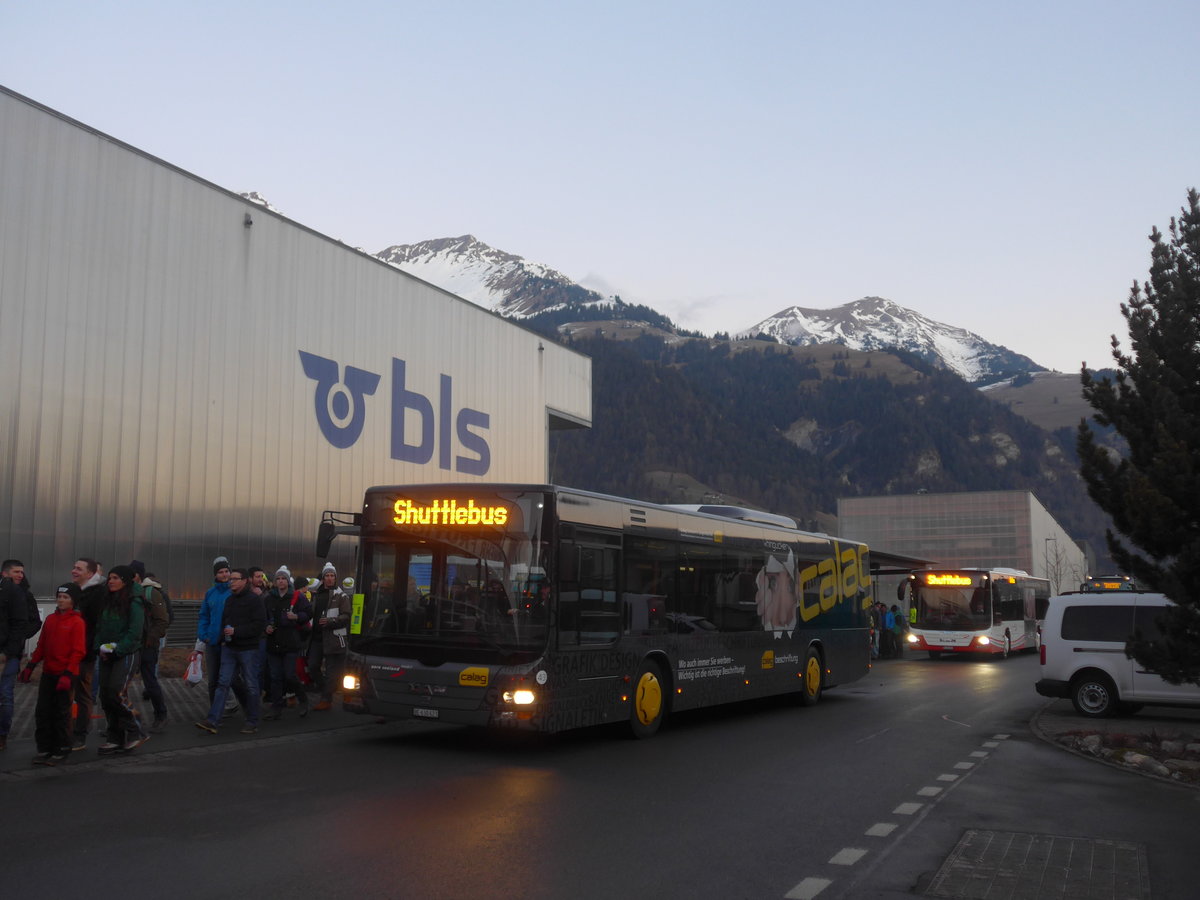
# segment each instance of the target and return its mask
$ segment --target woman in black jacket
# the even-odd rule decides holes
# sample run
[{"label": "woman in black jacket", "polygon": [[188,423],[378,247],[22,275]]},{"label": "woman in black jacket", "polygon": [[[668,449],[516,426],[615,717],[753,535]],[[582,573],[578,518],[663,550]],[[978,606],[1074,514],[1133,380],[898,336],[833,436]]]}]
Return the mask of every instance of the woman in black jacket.
[{"label": "woman in black jacket", "polygon": [[297,661],[304,636],[311,620],[311,604],[304,594],[293,590],[291,572],[283,565],[275,574],[273,587],[264,597],[267,615],[266,642],[267,663],[270,674],[270,711],[263,716],[267,719],[278,719],[282,715],[285,688],[296,696],[300,714],[303,718],[308,712],[307,696],[297,676]]}]

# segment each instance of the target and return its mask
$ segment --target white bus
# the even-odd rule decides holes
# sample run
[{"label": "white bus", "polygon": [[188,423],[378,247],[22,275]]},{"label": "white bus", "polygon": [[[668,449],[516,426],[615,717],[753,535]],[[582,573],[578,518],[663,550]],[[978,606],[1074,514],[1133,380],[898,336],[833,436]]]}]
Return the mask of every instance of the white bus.
[{"label": "white bus", "polygon": [[1047,579],[1030,576],[1024,571],[1006,568],[921,569],[911,574],[906,583],[910,601],[908,649],[927,651],[935,660],[945,653],[998,654],[1005,657],[1014,651],[1037,649],[1040,627],[1050,594],[1050,585]]}]

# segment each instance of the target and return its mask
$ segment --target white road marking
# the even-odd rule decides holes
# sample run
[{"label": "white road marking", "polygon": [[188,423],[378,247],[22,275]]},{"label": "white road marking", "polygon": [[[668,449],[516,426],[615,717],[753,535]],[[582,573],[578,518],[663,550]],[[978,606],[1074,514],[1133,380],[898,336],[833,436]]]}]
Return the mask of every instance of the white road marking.
[{"label": "white road marking", "polygon": [[952,782],[957,780],[959,776],[955,774],[941,774],[936,777],[938,781]]},{"label": "white road marking", "polygon": [[896,823],[876,823],[865,832],[866,836],[879,837],[885,837],[891,834],[898,826]]},{"label": "white road marking", "polygon": [[843,848],[829,860],[829,864],[836,865],[848,866],[856,864],[868,852],[864,849],[856,848]]},{"label": "white road marking", "polygon": [[810,877],[804,879],[785,895],[786,900],[811,900],[832,883],[829,879]]},{"label": "white road marking", "polygon": [[993,740],[1005,740],[1009,739],[1010,735],[1008,734],[993,734]]},{"label": "white road marking", "polygon": [[989,756],[989,753],[985,751],[974,751],[969,754],[971,758],[985,758]]},{"label": "white road marking", "polygon": [[968,724],[964,723],[951,719],[946,715],[942,715],[943,720],[969,728],[973,727]]},{"label": "white road marking", "polygon": [[919,803],[907,802],[901,804],[893,810],[893,814],[898,815],[912,815],[919,811],[924,804]]},{"label": "white road marking", "polygon": [[982,746],[990,748],[995,748],[999,746],[999,741],[987,741],[982,744]]},{"label": "white road marking", "polygon": [[962,770],[968,770],[974,767],[975,763],[969,762],[960,762],[955,764],[954,768]]},{"label": "white road marking", "polygon": [[927,786],[919,789],[917,793],[919,796],[928,797],[936,796],[942,792],[943,788],[934,786]]}]

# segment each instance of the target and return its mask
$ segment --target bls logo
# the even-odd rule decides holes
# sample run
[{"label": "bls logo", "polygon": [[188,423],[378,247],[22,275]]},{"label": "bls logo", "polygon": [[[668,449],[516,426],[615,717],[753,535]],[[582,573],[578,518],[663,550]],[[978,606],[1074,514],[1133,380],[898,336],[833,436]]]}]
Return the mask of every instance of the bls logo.
[{"label": "bls logo", "polygon": [[[490,427],[490,415],[466,407],[453,413],[452,377],[442,374],[437,409],[428,397],[406,387],[406,362],[393,358],[390,457],[396,460],[424,465],[431,461],[436,447],[439,468],[481,476],[490,469],[490,448],[483,434]],[[366,415],[366,397],[374,394],[380,381],[380,375],[346,365],[340,379],[338,362],[299,350],[304,374],[317,383],[314,393],[314,407],[320,431],[333,446],[342,449],[352,446],[361,435]],[[462,448],[476,456],[454,455],[454,437]],[[410,432],[406,427],[412,423],[410,413],[414,413],[420,427]]]}]

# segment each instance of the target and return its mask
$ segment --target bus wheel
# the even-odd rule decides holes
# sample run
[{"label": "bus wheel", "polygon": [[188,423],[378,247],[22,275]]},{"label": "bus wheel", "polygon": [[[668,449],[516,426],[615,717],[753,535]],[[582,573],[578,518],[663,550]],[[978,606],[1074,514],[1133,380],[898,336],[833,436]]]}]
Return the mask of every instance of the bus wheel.
[{"label": "bus wheel", "polygon": [[931,660],[936,660],[940,659],[941,655],[941,651],[931,650],[927,652]]},{"label": "bus wheel", "polygon": [[660,667],[652,661],[646,661],[642,665],[635,680],[630,724],[633,735],[638,738],[647,738],[653,736],[659,729],[666,715],[666,701]]},{"label": "bus wheel", "polygon": [[823,687],[823,668],[819,652],[814,648],[809,648],[804,667],[803,686],[800,695],[801,706],[814,706],[819,702]]}]

